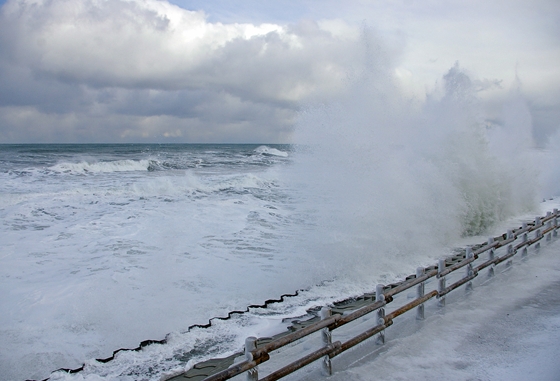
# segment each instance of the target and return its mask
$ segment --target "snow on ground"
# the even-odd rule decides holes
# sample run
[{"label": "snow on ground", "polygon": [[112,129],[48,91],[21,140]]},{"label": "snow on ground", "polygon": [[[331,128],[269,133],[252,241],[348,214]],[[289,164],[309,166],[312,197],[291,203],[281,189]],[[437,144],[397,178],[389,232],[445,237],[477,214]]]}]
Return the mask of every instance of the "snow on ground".
[{"label": "snow on ground", "polygon": [[[375,344],[373,340],[333,360],[334,375],[322,378],[330,381],[355,380],[466,380],[519,380],[560,381],[560,283],[560,236],[549,242],[543,242],[540,250],[530,249],[527,259],[522,259],[520,253],[516,255],[512,266],[498,265],[494,278],[486,278],[484,269],[476,279],[473,291],[466,292],[464,286],[447,295],[446,307],[438,307],[434,300],[426,304],[426,320],[420,321],[414,320],[415,313],[408,313],[396,319],[395,324],[386,331],[386,344],[381,346]],[[317,380],[317,372],[309,372],[298,379]],[[334,330],[333,341],[337,340]]]},{"label": "snow on ground", "polygon": [[560,242],[555,243],[524,263],[515,264],[509,272],[500,274],[495,279],[477,287],[467,296],[462,288],[455,291],[458,295],[448,298],[447,305],[439,312],[435,306],[427,310],[427,319],[423,322],[409,322],[417,325],[417,330],[411,335],[401,337],[390,329],[387,332],[387,342],[378,355],[367,355],[350,363],[347,368],[334,373],[330,380],[503,380],[560,380],[560,278]]}]

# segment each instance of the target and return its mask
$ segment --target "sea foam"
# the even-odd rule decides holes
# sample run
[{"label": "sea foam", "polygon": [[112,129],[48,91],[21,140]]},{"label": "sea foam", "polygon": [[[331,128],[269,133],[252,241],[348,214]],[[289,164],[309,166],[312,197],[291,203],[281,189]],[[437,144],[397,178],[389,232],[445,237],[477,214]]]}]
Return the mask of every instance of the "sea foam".
[{"label": "sea foam", "polygon": [[99,173],[119,172],[136,171],[148,171],[151,163],[150,160],[117,160],[111,161],[88,162],[84,161],[76,163],[66,162],[60,163],[48,168],[51,171],[59,173],[72,173],[76,174]]}]

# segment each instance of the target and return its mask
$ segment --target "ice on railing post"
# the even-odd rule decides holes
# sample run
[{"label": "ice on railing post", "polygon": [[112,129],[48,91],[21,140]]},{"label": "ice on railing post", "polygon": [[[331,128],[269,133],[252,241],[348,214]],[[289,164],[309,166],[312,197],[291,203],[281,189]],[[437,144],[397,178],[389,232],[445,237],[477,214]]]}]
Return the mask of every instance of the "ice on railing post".
[{"label": "ice on railing post", "polygon": [[[466,277],[471,277],[474,273],[472,262],[466,266]],[[466,250],[466,259],[469,259],[474,257],[474,255],[471,247],[467,247]],[[468,291],[473,289],[472,281],[468,281],[466,285],[466,290]]]},{"label": "ice on railing post", "polygon": [[[510,240],[510,239],[513,240],[514,239],[514,235],[512,230],[507,230],[507,239]],[[510,255],[510,254],[513,255],[514,250],[512,244],[509,244],[507,248],[507,254]],[[506,265],[509,266],[512,264],[513,260],[511,258],[507,261]]]},{"label": "ice on railing post", "polygon": [[[416,317],[417,320],[424,320],[425,316],[424,311],[424,304],[420,304],[417,308],[417,312]],[[420,298],[424,296],[425,289],[425,285],[424,282],[422,282],[418,284],[417,289],[417,298]],[[418,267],[416,270],[416,277],[417,279],[423,276],[426,270],[422,267]]]},{"label": "ice on railing post", "polygon": [[[257,338],[252,336],[245,339],[245,356],[247,361],[253,361],[253,356],[251,352],[257,349]],[[258,371],[257,367],[255,367],[247,371],[247,381],[258,381]]]},{"label": "ice on railing post", "polygon": [[440,275],[445,269],[445,259],[439,259],[438,262],[438,300],[439,298],[438,303],[440,307],[446,306],[445,305],[445,294],[444,294],[446,287],[446,283],[445,276],[440,276]]},{"label": "ice on railing post", "polygon": [[[541,235],[541,229],[539,228],[536,230],[535,237],[536,240],[540,239]],[[541,221],[540,217],[536,217],[535,220],[535,227],[539,227],[541,225]],[[540,241],[537,241],[535,247],[536,250],[540,249]]]},{"label": "ice on railing post", "polygon": [[558,223],[558,219],[557,221],[558,215],[558,210],[556,207],[553,211],[554,217],[552,221],[553,221],[553,228],[554,226],[553,235],[555,237],[557,237],[558,233],[557,234]]},{"label": "ice on railing post", "polygon": [[[489,250],[489,260],[494,260],[495,258],[495,249],[493,248]],[[490,277],[494,276],[494,264],[493,264],[489,266],[488,275]],[[494,243],[494,238],[492,237],[491,236],[488,240],[488,245],[490,245]],[[471,267],[472,269],[472,264]]]},{"label": "ice on railing post", "polygon": [[[382,284],[377,284],[376,289],[376,301],[381,301],[381,302],[385,300],[384,293],[384,285]],[[385,309],[382,307],[377,310],[377,325],[380,325],[385,324]],[[376,342],[378,344],[384,344],[385,342],[385,331],[383,330],[378,334]]]},{"label": "ice on railing post", "polygon": [[[548,219],[546,225],[546,229],[544,230],[548,230],[551,228],[552,224],[552,223],[551,219]],[[550,231],[549,230],[546,236],[546,241],[550,241],[552,238],[552,232]],[[549,211],[548,210],[546,217],[548,218],[552,216],[552,213]]]},{"label": "ice on railing post", "polygon": [[[528,226],[526,222],[523,222],[522,224],[522,228],[524,231],[524,232],[522,236],[522,243],[526,243],[528,240],[528,234],[526,231],[526,230]],[[526,257],[528,252],[526,244],[523,248],[522,253],[522,257]]]},{"label": "ice on railing post", "polygon": [[[323,358],[322,365],[323,370],[328,376],[332,375],[332,365],[330,357],[327,355]],[[332,333],[328,327],[322,329],[322,334],[323,344],[326,346],[332,344]],[[332,313],[331,308],[323,307],[320,311],[320,317],[322,321],[330,317]]]}]

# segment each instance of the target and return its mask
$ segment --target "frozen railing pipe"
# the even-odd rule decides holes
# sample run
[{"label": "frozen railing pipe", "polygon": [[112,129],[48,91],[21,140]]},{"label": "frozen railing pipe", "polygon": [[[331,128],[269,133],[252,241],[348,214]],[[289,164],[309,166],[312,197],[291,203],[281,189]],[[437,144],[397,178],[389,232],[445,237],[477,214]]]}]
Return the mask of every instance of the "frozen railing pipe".
[{"label": "frozen railing pipe", "polygon": [[[416,308],[416,319],[425,319],[424,303],[437,296],[439,306],[444,307],[448,293],[465,284],[467,290],[472,289],[472,281],[482,269],[489,267],[489,276],[495,275],[495,266],[506,260],[511,263],[512,257],[521,249],[523,257],[527,255],[529,246],[534,245],[538,250],[541,240],[545,235],[547,241],[557,236],[559,211],[556,209],[542,218],[537,216],[532,224],[523,223],[519,229],[509,230],[503,237],[489,238],[487,243],[475,249],[467,247],[463,258],[456,263],[447,265],[445,259],[440,259],[437,265],[426,268],[418,267],[414,276],[390,289],[381,284],[376,286],[375,301],[346,315],[333,315],[331,309],[325,307],[320,310],[320,321],[257,348],[257,337],[247,337],[245,344],[245,360],[230,367],[223,371],[207,377],[204,381],[226,380],[247,371],[247,380],[260,380],[257,365],[270,360],[270,352],[302,339],[320,330],[322,337],[322,347],[269,374],[260,381],[270,381],[277,380],[322,358],[323,372],[328,375],[332,374],[332,366],[331,359],[369,338],[377,336],[376,342],[382,344],[386,341],[385,329],[392,325],[395,318],[411,310]],[[333,342],[333,331],[372,312],[377,313],[374,326],[343,343],[339,341]],[[416,285],[416,298],[387,314],[385,310],[386,305],[393,302],[395,296]],[[447,287],[446,281],[448,276],[465,266],[464,275]],[[437,278],[436,289],[426,292],[426,281],[433,277]],[[487,252],[486,261],[475,266],[475,261],[479,260],[481,254]],[[506,247],[502,256],[497,256],[497,250]],[[534,238],[529,240],[529,233],[534,232]]]},{"label": "frozen railing pipe", "polygon": [[[253,361],[253,357],[252,352],[257,349],[256,342],[257,344],[257,338],[255,337],[248,337],[245,341],[245,356],[247,361]],[[258,381],[258,367],[256,366],[247,371],[247,381]]]},{"label": "frozen railing pipe", "polygon": [[445,273],[445,259],[439,259],[438,264],[438,290],[439,306],[441,307],[445,306],[445,297],[446,281],[444,271]]},{"label": "frozen railing pipe", "polygon": [[558,237],[558,209],[555,208],[553,212],[552,211],[553,216],[552,221],[553,221],[552,226],[554,229],[552,235],[554,237]]},{"label": "frozen railing pipe", "polygon": [[[376,301],[379,302],[383,302],[385,301],[384,290],[383,291],[384,286],[382,284],[378,284],[376,287]],[[385,309],[382,307],[377,310],[377,324],[381,326],[384,322],[385,316]],[[382,331],[380,331],[377,339],[377,343],[380,344],[384,344],[385,342],[385,333],[383,329]]]},{"label": "frozen railing pipe", "polygon": [[[423,281],[417,285],[417,290],[416,295],[417,299],[421,298],[424,296],[425,292],[425,285]],[[424,304],[422,304],[417,307],[417,312],[416,319],[420,320],[424,320],[425,317]],[[425,269],[421,267],[418,267],[416,271],[416,279],[422,279],[425,273]]]},{"label": "frozen railing pipe", "polygon": [[540,241],[539,243],[542,233],[540,228],[542,225],[541,219],[540,217],[536,217],[535,222],[535,227],[539,227],[538,228],[535,233],[534,243],[535,242],[536,244],[535,246],[537,250],[538,249],[540,248]]},{"label": "frozen railing pipe", "polygon": [[[548,219],[546,222],[545,234],[546,236],[546,241],[550,241],[552,238],[552,228],[551,230],[552,223],[551,219]],[[547,217],[551,217],[552,213],[551,212],[547,212]]]},{"label": "frozen railing pipe", "polygon": [[[488,257],[491,264],[489,267],[488,273],[489,277],[494,276],[494,269],[495,263],[494,265],[495,255],[495,248],[493,247],[489,250],[489,254]],[[494,238],[492,237],[491,236],[488,240],[488,245],[492,244],[494,242]]]},{"label": "frozen railing pipe", "polygon": [[521,246],[519,247],[523,247],[522,254],[523,258],[524,257],[527,255],[528,251],[527,252],[528,240],[528,236],[527,229],[528,231],[528,226],[526,222],[523,222],[522,227],[523,233],[522,237],[522,241],[519,245]]},{"label": "frozen railing pipe", "polygon": [[[475,274],[472,262],[470,262],[467,266],[465,279],[468,279],[466,287],[467,290],[472,290],[472,279],[474,278]],[[474,259],[474,254],[471,247],[467,247],[466,252],[466,256],[467,260],[472,259]],[[491,251],[494,249],[492,248],[489,250]],[[490,246],[490,241],[489,244]]]},{"label": "frozen railing pipe", "polygon": [[[332,336],[331,332],[328,327],[321,330],[322,334],[323,344],[328,347],[328,346],[332,345]],[[323,359],[323,369],[326,375],[332,375],[332,366],[330,357],[326,354]],[[332,313],[331,309],[327,307],[323,307],[320,312],[320,316],[322,320],[324,320],[331,317]]]}]

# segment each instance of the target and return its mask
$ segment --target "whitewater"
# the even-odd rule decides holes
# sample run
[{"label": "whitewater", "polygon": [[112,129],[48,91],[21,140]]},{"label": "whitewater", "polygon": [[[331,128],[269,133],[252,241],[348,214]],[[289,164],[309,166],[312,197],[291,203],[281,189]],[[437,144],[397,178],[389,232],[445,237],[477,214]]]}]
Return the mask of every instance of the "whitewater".
[{"label": "whitewater", "polygon": [[[547,147],[536,147],[531,137],[531,117],[521,95],[514,91],[505,102],[500,123],[489,123],[477,97],[474,82],[456,65],[446,74],[443,89],[420,104],[404,100],[393,84],[361,79],[352,83],[347,94],[332,103],[310,107],[300,114],[293,145],[102,144],[80,145],[0,145],[0,234],[2,245],[0,256],[0,378],[7,380],[52,379],[158,380],[208,358],[229,355],[241,349],[247,336],[267,336],[283,329],[283,319],[306,315],[306,310],[374,290],[377,283],[391,283],[415,272],[416,267],[430,265],[467,241],[482,238],[516,219],[541,214],[542,200],[559,195],[557,135]],[[284,295],[284,301],[221,320],[215,318],[209,328],[202,328],[212,317],[227,317],[230,311],[245,311],[249,305],[260,305]],[[165,340],[164,344],[152,344],[139,351],[121,351],[109,363],[95,361],[111,357],[119,348],[136,348],[144,340]],[[82,371],[73,375],[51,371],[83,367]]]},{"label": "whitewater", "polygon": [[[144,339],[163,339],[166,334],[187,329],[190,325],[204,323],[210,318],[286,291],[294,291],[303,286],[287,265],[290,256],[281,255],[279,242],[291,233],[288,227],[294,218],[290,198],[279,185],[275,173],[276,168],[287,165],[289,147],[206,145],[82,145],[31,145],[27,146],[3,146],[0,151],[2,186],[0,202],[2,211],[1,298],[1,368],[6,379],[44,378],[59,367],[76,368],[88,359],[109,357],[115,349],[137,346]],[[143,364],[138,372],[146,371],[157,364]]]}]

